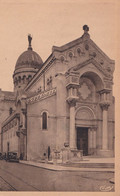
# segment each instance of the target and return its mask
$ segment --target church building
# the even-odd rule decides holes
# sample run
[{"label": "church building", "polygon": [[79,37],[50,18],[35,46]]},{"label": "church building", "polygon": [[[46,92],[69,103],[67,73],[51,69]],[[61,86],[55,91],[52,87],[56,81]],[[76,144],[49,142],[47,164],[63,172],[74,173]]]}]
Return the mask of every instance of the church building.
[{"label": "church building", "polygon": [[14,88],[14,92],[10,92],[0,91],[0,111],[1,119],[0,123],[1,127],[0,142],[1,152],[6,153],[9,151],[17,152],[20,157],[25,160],[52,160],[55,156],[59,159],[63,159],[64,155],[69,159],[79,158],[81,156],[102,157],[114,157],[114,140],[115,136],[114,131],[115,126],[114,117],[114,108],[113,85],[113,76],[115,64],[114,60],[112,60],[92,41],[88,32],[89,28],[86,24],[82,27],[84,32],[81,37],[60,47],[56,46],[52,46],[52,52],[45,62],[43,62],[40,56],[33,50],[31,45],[32,37],[28,34],[28,41],[29,45],[27,50],[20,55],[16,63],[13,75]]}]

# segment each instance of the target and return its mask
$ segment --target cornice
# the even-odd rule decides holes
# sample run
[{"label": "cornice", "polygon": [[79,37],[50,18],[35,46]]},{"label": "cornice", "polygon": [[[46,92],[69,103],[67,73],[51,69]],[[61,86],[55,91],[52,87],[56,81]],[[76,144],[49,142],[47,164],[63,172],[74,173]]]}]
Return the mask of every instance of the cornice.
[{"label": "cornice", "polygon": [[70,49],[76,46],[77,45],[78,45],[83,42],[82,37],[79,38],[68,43],[59,47],[57,46],[53,46],[52,49],[53,52],[57,51],[58,52],[65,52],[65,51]]},{"label": "cornice", "polygon": [[57,91],[56,88],[55,88],[48,90],[40,93],[36,95],[32,96],[28,98],[27,97],[26,103],[28,104],[32,104],[36,102],[40,102],[39,101],[47,98],[52,96],[56,94]]},{"label": "cornice", "polygon": [[3,127],[6,125],[15,118],[17,118],[21,115],[20,114],[15,112],[9,116],[2,124],[2,128]]},{"label": "cornice", "polygon": [[[52,66],[51,65],[55,60],[56,59],[55,56],[54,57],[52,53],[50,56],[45,62],[40,70],[38,70],[38,72],[34,75],[32,79],[25,88],[24,90],[27,91],[38,79],[48,68],[48,67]],[[50,61],[48,61],[49,60],[50,58]],[[47,64],[47,60],[48,62]]]},{"label": "cornice", "polygon": [[109,63],[114,64],[115,64],[115,60],[113,60],[106,55],[96,44],[93,40],[89,39],[89,43],[95,48],[96,48],[96,50],[100,52],[101,55],[105,57],[105,59],[109,61]]},{"label": "cornice", "polygon": [[109,74],[106,70],[101,67],[100,63],[99,63],[93,58],[91,58],[73,67],[69,70],[70,72],[73,71],[77,71],[87,65],[91,63],[94,65],[95,65],[96,68],[101,72],[102,72],[102,74],[112,80],[112,78],[111,74]]}]

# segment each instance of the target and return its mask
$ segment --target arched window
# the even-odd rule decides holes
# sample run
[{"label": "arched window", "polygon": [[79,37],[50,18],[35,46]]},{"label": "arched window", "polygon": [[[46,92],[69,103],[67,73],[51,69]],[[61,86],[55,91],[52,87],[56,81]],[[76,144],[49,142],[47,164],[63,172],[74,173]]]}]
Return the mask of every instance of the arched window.
[{"label": "arched window", "polygon": [[48,113],[44,112],[42,114],[42,129],[47,129],[47,114]]}]

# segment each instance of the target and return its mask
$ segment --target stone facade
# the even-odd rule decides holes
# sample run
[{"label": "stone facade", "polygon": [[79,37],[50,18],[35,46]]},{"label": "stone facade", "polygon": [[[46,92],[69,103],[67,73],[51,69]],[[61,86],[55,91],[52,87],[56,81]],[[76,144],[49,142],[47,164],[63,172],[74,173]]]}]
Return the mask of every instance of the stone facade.
[{"label": "stone facade", "polygon": [[[84,34],[80,38],[60,47],[53,46],[52,53],[43,64],[42,61],[32,50],[31,46],[29,45],[28,50],[17,62],[13,77],[14,81],[15,101],[15,112],[8,119],[3,122],[2,127],[1,148],[3,152],[8,151],[8,142],[11,147],[10,150],[15,151],[25,159],[30,160],[38,160],[43,159],[50,160],[55,158],[65,160],[73,159],[75,160],[81,157],[81,152],[84,156],[109,157],[114,156],[114,99],[112,91],[113,87],[113,83],[114,61],[109,58],[90,38],[88,32],[88,28],[85,24],[84,29]],[[12,130],[17,133],[13,139],[15,144],[16,145],[12,145],[11,140],[5,140],[7,133],[11,134]],[[10,127],[9,123],[13,125],[16,120],[16,125],[11,128],[6,129],[6,126]],[[31,77],[29,81],[25,79],[28,78],[28,72]],[[33,59],[26,57],[27,56],[33,55]],[[29,59],[27,62],[23,59]]]},{"label": "stone facade", "polygon": [[[14,93],[13,92],[3,91],[0,89],[0,129],[1,131],[2,130],[2,124],[6,119],[7,118],[8,118],[15,109],[15,103],[14,105],[15,101]],[[1,141],[2,143],[1,136],[2,138],[1,133],[1,132],[0,130],[0,147],[0,151],[2,151],[2,145]]]}]

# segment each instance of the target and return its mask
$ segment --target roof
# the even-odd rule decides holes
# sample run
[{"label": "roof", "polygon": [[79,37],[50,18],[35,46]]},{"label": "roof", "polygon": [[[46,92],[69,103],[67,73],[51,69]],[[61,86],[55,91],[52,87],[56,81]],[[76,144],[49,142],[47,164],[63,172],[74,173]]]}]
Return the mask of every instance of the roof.
[{"label": "roof", "polygon": [[28,50],[23,52],[19,57],[16,63],[15,69],[21,68],[24,67],[30,67],[40,69],[42,66],[43,62],[41,58],[36,52],[31,49],[33,48],[28,48]]}]

